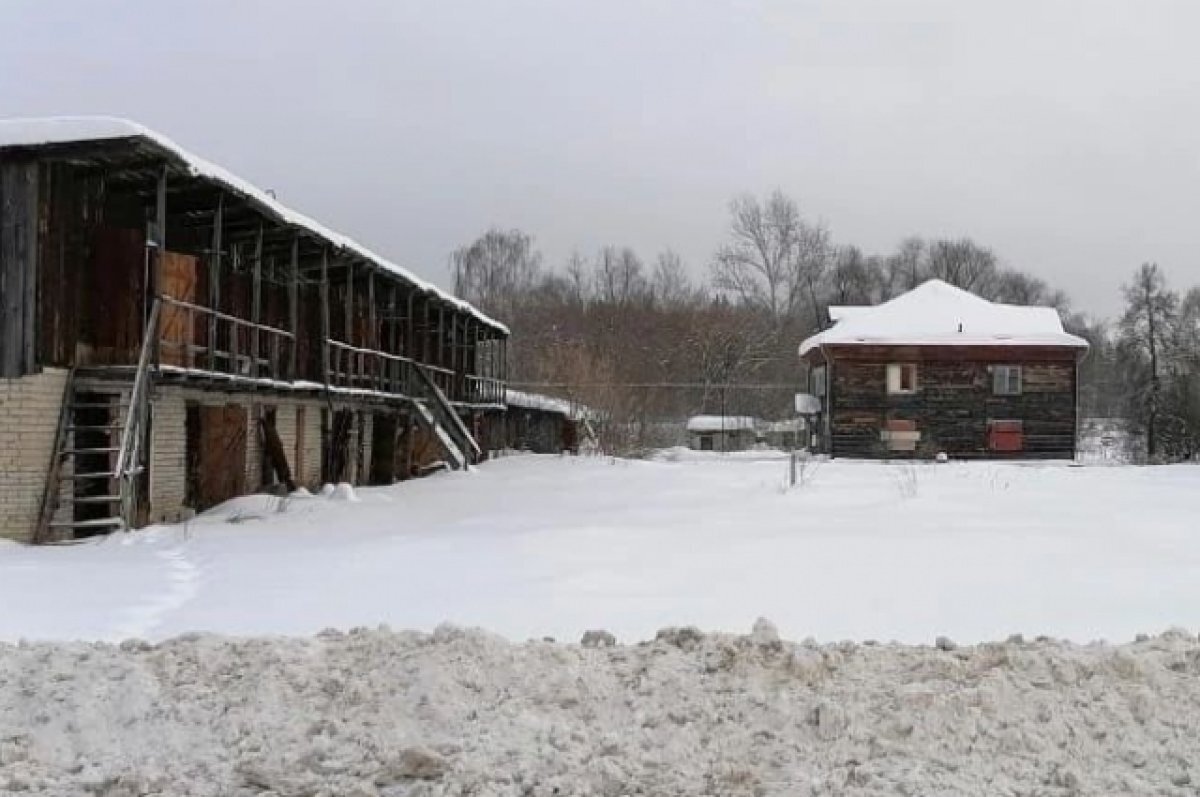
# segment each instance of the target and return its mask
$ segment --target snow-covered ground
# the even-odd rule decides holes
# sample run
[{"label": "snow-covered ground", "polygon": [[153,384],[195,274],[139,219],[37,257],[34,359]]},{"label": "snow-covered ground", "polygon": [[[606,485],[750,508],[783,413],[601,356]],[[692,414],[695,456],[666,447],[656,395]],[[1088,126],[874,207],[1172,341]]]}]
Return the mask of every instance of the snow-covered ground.
[{"label": "snow-covered ground", "polygon": [[837,461],[808,465],[804,487],[784,489],[787,459],[771,454],[718,455],[675,450],[652,462],[521,455],[487,463],[475,471],[357,492],[358,502],[319,497],[287,500],[259,496],[236,500],[188,524],[156,528],[72,546],[35,548],[0,543],[0,639],[162,639],[195,629],[234,635],[297,634],[385,623],[397,628],[431,629],[444,621],[485,628],[516,641],[547,636],[575,641],[586,628],[607,628],[625,642],[649,638],[662,626],[688,624],[714,630],[746,630],[758,615],[773,618],[787,639],[929,642],[941,634],[962,642],[1002,639],[1014,631],[1076,640],[1130,640],[1137,633],[1200,624],[1200,467],[1074,467],[1067,464],[963,463],[909,465]]}]

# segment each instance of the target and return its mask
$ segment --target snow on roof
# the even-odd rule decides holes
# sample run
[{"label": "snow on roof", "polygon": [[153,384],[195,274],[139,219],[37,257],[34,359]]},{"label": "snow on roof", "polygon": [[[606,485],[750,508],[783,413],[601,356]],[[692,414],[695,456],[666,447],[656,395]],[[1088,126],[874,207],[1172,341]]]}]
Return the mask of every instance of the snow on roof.
[{"label": "snow on roof", "polygon": [[220,183],[229,190],[250,200],[285,223],[305,229],[336,247],[353,253],[467,313],[504,334],[509,334],[507,327],[466,302],[442,290],[353,240],[282,204],[269,194],[221,167],[192,154],[165,136],[132,121],[111,117],[56,117],[52,118],[0,120],[0,149],[11,147],[34,147],[43,145],[134,138],[150,142],[181,161],[192,175]]},{"label": "snow on roof", "polygon": [[1011,305],[992,302],[937,279],[928,281],[908,292],[876,306],[830,308],[830,318],[835,321],[833,326],[804,340],[799,349],[801,355],[821,345],[887,344],[892,345],[1031,345],[1087,348],[1087,341],[1064,331],[1058,312],[1054,308]]},{"label": "snow on roof", "polygon": [[700,415],[689,418],[686,425],[687,431],[700,433],[742,431],[753,431],[757,424],[757,419],[747,416]]},{"label": "snow on roof", "polygon": [[506,402],[509,406],[561,414],[572,420],[580,420],[586,417],[591,417],[595,414],[587,406],[569,400],[538,394],[509,389],[506,392]]}]

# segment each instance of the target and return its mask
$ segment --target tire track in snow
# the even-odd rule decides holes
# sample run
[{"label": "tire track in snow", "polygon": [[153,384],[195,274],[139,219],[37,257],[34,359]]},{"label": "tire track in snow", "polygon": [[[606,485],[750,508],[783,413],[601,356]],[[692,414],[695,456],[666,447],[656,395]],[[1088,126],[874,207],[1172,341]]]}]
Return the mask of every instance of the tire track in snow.
[{"label": "tire track in snow", "polygon": [[116,641],[134,638],[145,639],[162,624],[166,616],[192,600],[199,591],[199,568],[189,560],[186,552],[187,544],[183,544],[153,553],[161,561],[166,579],[166,588],[161,593],[152,596],[139,605],[130,607],[123,612],[125,619],[117,624],[111,636]]}]

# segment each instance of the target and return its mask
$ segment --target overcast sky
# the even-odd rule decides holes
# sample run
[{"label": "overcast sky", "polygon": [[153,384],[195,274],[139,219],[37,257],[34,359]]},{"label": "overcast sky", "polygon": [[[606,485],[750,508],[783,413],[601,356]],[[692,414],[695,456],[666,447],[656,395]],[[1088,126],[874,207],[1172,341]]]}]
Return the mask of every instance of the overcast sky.
[{"label": "overcast sky", "polygon": [[679,251],[699,277],[724,234],[732,195],[781,188],[799,201],[805,214],[829,223],[838,241],[885,253],[905,235],[970,236],[995,248],[1004,260],[1069,290],[1079,308],[1102,315],[1118,312],[1121,283],[1142,260],[1158,260],[1177,288],[1200,282],[1200,2],[1094,0],[730,2],[354,0],[225,0],[100,3],[66,0],[0,0],[0,116],[106,114],[130,116],[277,194],[284,201],[445,285],[447,253],[493,224],[534,233],[550,264],[609,243],[633,246],[648,260],[666,246]]}]

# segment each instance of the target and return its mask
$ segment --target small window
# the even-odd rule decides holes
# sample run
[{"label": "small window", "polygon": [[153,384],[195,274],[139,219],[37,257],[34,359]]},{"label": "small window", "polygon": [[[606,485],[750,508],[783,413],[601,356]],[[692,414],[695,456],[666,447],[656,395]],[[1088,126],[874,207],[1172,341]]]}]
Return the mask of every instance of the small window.
[{"label": "small window", "polygon": [[917,391],[917,366],[913,364],[888,364],[887,369],[887,394],[898,395],[911,394]]},{"label": "small window", "polygon": [[1020,366],[1011,365],[993,366],[993,394],[998,395],[1020,395],[1022,391],[1022,375]]}]

